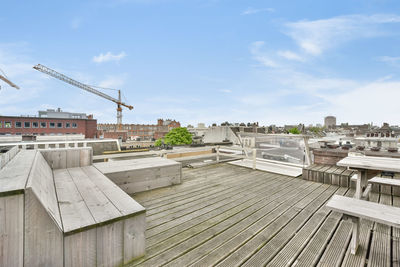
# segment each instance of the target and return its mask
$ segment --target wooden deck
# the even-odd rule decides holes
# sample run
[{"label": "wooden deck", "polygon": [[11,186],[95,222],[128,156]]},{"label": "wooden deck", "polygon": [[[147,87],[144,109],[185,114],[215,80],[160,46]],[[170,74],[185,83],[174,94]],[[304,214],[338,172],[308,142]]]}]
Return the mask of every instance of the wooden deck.
[{"label": "wooden deck", "polygon": [[[353,189],[299,179],[277,174],[269,173],[226,164],[218,164],[196,169],[183,169],[183,184],[136,194],[134,198],[147,209],[146,256],[130,264],[129,266],[241,266],[360,266],[400,266],[400,229],[395,228],[363,220],[361,225],[360,246],[356,255],[350,255],[351,222],[342,218],[341,214],[329,211],[324,205],[334,194],[351,196],[355,194]],[[400,207],[400,197],[372,193],[371,201]]]}]

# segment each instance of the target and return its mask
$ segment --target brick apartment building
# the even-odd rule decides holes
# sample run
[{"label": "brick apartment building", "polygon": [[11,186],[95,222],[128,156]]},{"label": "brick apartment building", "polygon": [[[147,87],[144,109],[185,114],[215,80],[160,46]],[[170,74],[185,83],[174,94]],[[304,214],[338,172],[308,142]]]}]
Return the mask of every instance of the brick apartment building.
[{"label": "brick apartment building", "polygon": [[166,119],[168,120],[158,119],[157,124],[122,124],[122,130],[118,131],[117,124],[97,124],[99,135],[103,135],[104,138],[116,138],[120,137],[124,140],[129,139],[139,139],[143,141],[148,140],[155,140],[163,137],[172,129],[181,127],[180,123],[174,120]]},{"label": "brick apartment building", "polygon": [[59,109],[55,110],[39,111],[39,116],[0,116],[0,135],[57,135],[80,134],[85,135],[85,138],[96,138],[97,134],[97,120],[93,119],[93,115],[86,116],[86,114],[80,113],[73,113],[63,112]]}]

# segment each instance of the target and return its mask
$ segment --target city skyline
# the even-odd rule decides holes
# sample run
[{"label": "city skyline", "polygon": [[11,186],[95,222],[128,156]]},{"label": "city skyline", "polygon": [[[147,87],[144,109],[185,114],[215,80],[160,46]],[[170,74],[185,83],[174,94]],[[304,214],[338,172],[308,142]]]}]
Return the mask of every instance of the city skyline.
[{"label": "city skyline", "polygon": [[[202,122],[208,125],[225,121],[246,122],[258,121],[261,125],[310,124],[323,123],[323,117],[334,114],[339,122],[354,124],[373,123],[380,126],[384,121],[398,126],[397,106],[400,95],[400,79],[398,73],[400,62],[398,51],[400,20],[400,4],[393,1],[299,1],[294,4],[289,1],[261,1],[231,2],[219,0],[198,1],[164,0],[116,0],[112,1],[72,1],[62,4],[49,1],[23,1],[17,6],[10,2],[4,3],[4,11],[0,16],[3,27],[0,45],[0,67],[21,90],[16,90],[1,82],[0,99],[0,115],[15,115],[35,114],[38,110],[61,107],[65,111],[92,114],[101,123],[116,123],[116,112],[114,104],[36,71],[31,67],[41,63],[86,84],[121,89],[129,104],[134,106],[133,111],[123,110],[123,123],[150,123],[159,118],[175,119],[184,125]],[[104,91],[115,96],[114,91]]]}]

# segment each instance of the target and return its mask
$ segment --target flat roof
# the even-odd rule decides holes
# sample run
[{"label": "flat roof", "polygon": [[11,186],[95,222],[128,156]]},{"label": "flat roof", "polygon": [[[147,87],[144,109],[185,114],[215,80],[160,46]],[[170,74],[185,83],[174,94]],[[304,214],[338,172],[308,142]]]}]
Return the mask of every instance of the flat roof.
[{"label": "flat roof", "polygon": [[1,119],[9,118],[22,119],[32,119],[49,120],[93,120],[97,121],[97,119],[93,119],[85,118],[86,119],[78,118],[59,118],[53,117],[55,118],[50,117],[46,117],[30,116],[5,116],[1,115],[0,118]]}]

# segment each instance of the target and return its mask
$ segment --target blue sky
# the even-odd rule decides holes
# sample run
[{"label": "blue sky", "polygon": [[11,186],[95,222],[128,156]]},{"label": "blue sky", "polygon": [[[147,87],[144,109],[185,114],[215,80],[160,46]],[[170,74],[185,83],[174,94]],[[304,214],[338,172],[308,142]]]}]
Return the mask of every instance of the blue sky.
[{"label": "blue sky", "polygon": [[[257,121],[264,125],[274,124],[321,123],[325,115],[337,115],[338,122],[361,123],[370,122],[400,124],[399,110],[400,94],[400,2],[380,0],[313,1],[169,0],[120,0],[94,1],[3,1],[0,16],[0,67],[12,81],[22,88],[18,91],[0,82],[0,115],[36,114],[37,110],[60,107],[67,111],[93,113],[98,122],[116,122],[116,111],[113,103],[45,75],[33,69],[33,65],[40,63],[87,84],[121,89],[128,103],[134,106],[133,111],[123,110],[124,123],[155,123],[157,118],[173,118],[185,124]],[[104,91],[115,96],[114,91]]]}]

